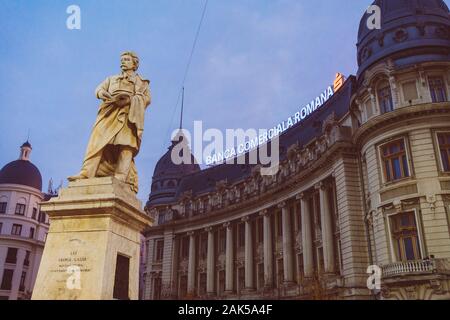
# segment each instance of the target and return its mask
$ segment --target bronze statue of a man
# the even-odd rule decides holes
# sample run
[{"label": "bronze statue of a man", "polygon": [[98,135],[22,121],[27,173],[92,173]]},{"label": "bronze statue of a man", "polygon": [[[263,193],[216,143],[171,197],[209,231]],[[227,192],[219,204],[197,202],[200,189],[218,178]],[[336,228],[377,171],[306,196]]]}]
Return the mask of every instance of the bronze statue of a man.
[{"label": "bronze statue of a man", "polygon": [[92,131],[81,171],[77,176],[68,177],[69,181],[99,177],[112,176],[131,185],[133,191],[138,192],[138,180],[134,157],[139,153],[144,126],[144,118],[145,110],[151,102],[151,98],[149,85],[150,81],[142,78],[136,72],[139,66],[139,57],[133,52],[124,52],[121,57],[122,74],[109,77],[96,88],[96,97],[103,100],[99,108],[97,118]]}]

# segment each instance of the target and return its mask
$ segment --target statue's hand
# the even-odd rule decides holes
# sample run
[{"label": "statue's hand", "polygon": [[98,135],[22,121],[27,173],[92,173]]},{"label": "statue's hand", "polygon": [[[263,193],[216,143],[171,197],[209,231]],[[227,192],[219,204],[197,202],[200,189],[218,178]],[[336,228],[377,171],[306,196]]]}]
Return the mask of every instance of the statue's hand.
[{"label": "statue's hand", "polygon": [[115,101],[114,104],[118,107],[120,108],[129,105],[131,103],[131,99],[128,95],[124,94],[122,94],[115,97]]},{"label": "statue's hand", "polygon": [[105,90],[101,90],[99,93],[99,98],[105,101],[110,100],[114,99],[113,98],[109,92]]}]

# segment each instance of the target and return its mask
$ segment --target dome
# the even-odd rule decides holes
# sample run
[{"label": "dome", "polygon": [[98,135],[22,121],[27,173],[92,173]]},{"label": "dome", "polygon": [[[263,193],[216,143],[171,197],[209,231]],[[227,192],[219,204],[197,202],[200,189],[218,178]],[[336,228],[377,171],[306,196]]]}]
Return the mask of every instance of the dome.
[{"label": "dome", "polygon": [[357,49],[358,53],[358,78],[372,65],[387,57],[392,58],[397,66],[408,65],[429,61],[450,61],[450,22],[449,9],[443,0],[377,0],[372,4],[379,6],[381,10],[381,29],[368,29],[367,22],[374,13],[365,13],[361,20],[358,35]]},{"label": "dome", "polygon": [[173,141],[167,152],[159,160],[155,168],[152,180],[151,193],[147,205],[164,204],[174,200],[180,182],[183,177],[192,173],[200,171],[200,167],[196,162],[194,156],[190,153],[190,163],[175,164],[172,160],[172,151],[175,146],[183,141],[183,137],[178,141]]},{"label": "dome", "polygon": [[171,177],[180,177],[200,170],[199,165],[195,163],[193,155],[191,155],[191,164],[180,164],[178,165],[173,163],[171,156],[172,151],[174,147],[177,143],[173,143],[169,148],[167,152],[161,157],[156,166],[154,172],[153,179],[157,179]]},{"label": "dome", "polygon": [[7,164],[1,169],[0,174],[0,184],[17,184],[32,187],[41,191],[42,189],[42,177],[40,172],[36,166],[29,161],[25,160],[17,160]]}]

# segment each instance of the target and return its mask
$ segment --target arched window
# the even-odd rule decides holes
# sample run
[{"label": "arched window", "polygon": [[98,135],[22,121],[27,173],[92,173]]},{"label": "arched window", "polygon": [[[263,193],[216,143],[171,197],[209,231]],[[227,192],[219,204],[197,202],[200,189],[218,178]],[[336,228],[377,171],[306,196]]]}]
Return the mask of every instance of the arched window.
[{"label": "arched window", "polygon": [[172,180],[171,180],[167,183],[167,187],[170,188],[175,188],[176,185],[174,181]]},{"label": "arched window", "polygon": [[394,110],[392,95],[390,85],[388,81],[384,81],[379,84],[377,92],[378,96],[378,101],[380,108],[381,115],[382,114],[392,111]]}]

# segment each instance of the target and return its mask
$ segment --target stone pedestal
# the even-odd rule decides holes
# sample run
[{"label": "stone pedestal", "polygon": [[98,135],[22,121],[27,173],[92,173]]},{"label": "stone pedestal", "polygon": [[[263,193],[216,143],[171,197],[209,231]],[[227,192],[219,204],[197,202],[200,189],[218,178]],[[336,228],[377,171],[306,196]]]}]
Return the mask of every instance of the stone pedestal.
[{"label": "stone pedestal", "polygon": [[41,210],[46,212],[50,218],[50,227],[32,297],[35,300],[47,299],[58,300],[78,299],[85,300],[116,299],[138,299],[141,232],[154,221],[141,210],[141,203],[127,185],[111,177],[72,181],[67,188],[61,190],[59,196],[43,204]]}]

